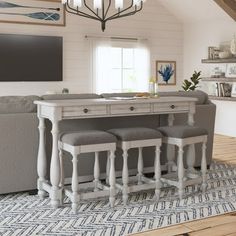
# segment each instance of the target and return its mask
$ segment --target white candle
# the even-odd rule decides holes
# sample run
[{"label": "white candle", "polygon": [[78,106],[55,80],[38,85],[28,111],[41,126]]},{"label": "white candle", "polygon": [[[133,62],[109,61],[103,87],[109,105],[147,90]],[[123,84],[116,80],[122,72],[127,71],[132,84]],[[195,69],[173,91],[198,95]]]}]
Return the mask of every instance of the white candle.
[{"label": "white candle", "polygon": [[141,4],[142,0],[134,0],[133,5],[139,7]]},{"label": "white candle", "polygon": [[123,7],[123,0],[115,0],[115,8],[118,9],[122,9]]},{"label": "white candle", "polygon": [[74,0],[73,6],[74,5],[76,7],[81,7],[82,5],[82,0]]},{"label": "white candle", "polygon": [[102,0],[94,0],[94,9],[101,9],[102,7]]}]

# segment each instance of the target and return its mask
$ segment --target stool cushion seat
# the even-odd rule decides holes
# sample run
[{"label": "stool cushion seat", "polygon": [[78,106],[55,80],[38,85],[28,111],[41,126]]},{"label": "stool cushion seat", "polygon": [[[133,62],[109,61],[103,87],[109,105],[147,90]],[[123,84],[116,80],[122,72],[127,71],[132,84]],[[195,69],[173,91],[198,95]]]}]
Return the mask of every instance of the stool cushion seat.
[{"label": "stool cushion seat", "polygon": [[208,134],[207,130],[203,128],[194,126],[185,126],[181,125],[183,126],[171,126],[161,127],[157,129],[163,134],[163,136],[167,137],[180,138],[186,138],[199,136],[206,135]]},{"label": "stool cushion seat", "polygon": [[115,136],[109,133],[103,131],[93,130],[89,130],[87,131],[82,131],[74,132],[62,133],[60,137],[60,140],[64,143],[74,146],[87,145],[97,144],[110,143],[115,143],[117,140]]},{"label": "stool cushion seat", "polygon": [[154,139],[158,139],[162,138],[162,134],[158,131],[154,129],[147,128],[141,127],[138,127],[134,128],[123,128],[111,129],[106,132],[108,132],[116,136],[118,140],[123,141],[130,141],[141,140]]}]

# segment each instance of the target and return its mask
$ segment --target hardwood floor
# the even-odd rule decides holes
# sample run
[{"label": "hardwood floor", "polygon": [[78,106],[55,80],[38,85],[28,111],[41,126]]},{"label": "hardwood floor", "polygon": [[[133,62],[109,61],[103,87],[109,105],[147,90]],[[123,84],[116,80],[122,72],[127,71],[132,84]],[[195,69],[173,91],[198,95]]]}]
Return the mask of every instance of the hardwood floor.
[{"label": "hardwood floor", "polygon": [[[143,233],[135,234],[135,236],[236,236],[236,213],[231,213],[224,215],[218,216],[205,219],[182,224],[176,226],[168,227],[156,230],[148,231]],[[216,135],[214,139],[214,145],[213,158],[216,160],[225,162],[233,164],[236,164],[236,138],[228,137],[220,135]]]}]

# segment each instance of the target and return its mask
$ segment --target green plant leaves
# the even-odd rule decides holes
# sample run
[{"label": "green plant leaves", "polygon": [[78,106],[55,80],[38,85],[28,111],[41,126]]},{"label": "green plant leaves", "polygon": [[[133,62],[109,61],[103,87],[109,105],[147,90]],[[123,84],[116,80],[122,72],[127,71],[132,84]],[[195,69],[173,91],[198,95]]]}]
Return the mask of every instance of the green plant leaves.
[{"label": "green plant leaves", "polygon": [[199,83],[201,79],[201,71],[198,72],[196,71],[195,70],[191,78],[189,79],[191,80],[184,80],[183,84],[182,85],[182,89],[183,87],[184,91],[193,91],[199,86],[197,86]]}]

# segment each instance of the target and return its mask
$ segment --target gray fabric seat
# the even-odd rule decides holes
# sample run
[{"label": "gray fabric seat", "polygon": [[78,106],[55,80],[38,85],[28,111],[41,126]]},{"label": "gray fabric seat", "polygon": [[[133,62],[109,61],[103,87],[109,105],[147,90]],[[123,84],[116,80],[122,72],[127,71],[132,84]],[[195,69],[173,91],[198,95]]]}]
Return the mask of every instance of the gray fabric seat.
[{"label": "gray fabric seat", "polygon": [[199,136],[203,135],[207,135],[208,133],[206,129],[200,127],[192,126],[168,126],[164,127],[161,127],[157,129],[163,134],[163,136],[167,137],[180,138],[186,138]]},{"label": "gray fabric seat", "polygon": [[138,127],[134,128],[127,128],[111,129],[106,132],[108,132],[116,136],[118,140],[123,141],[129,141],[142,140],[153,139],[157,139],[162,138],[162,134],[158,131],[154,129],[147,128],[141,127]]},{"label": "gray fabric seat", "polygon": [[62,142],[73,146],[86,145],[98,144],[109,143],[115,143],[117,140],[115,136],[109,133],[102,131],[94,130],[91,130],[87,131],[82,131],[66,133],[61,134],[60,139]]}]

